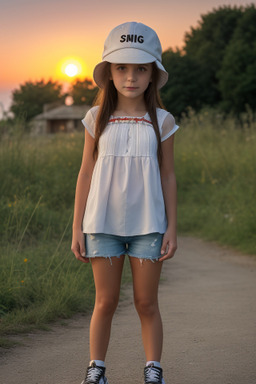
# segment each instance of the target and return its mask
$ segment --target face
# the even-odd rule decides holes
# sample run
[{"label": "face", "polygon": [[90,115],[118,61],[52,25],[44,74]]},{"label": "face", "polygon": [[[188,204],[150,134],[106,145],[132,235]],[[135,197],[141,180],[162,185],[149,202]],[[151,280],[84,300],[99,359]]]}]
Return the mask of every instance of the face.
[{"label": "face", "polygon": [[151,81],[152,75],[152,64],[150,63],[148,64],[111,64],[110,68],[111,74],[110,80],[113,80],[114,85],[117,90],[118,94],[130,98],[136,98],[141,97],[144,93],[148,86]]}]

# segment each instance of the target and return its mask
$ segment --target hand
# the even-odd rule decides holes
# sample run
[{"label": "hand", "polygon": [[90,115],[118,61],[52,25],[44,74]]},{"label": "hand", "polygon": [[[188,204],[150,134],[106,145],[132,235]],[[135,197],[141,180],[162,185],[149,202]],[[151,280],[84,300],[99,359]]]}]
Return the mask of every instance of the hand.
[{"label": "hand", "polygon": [[90,260],[86,256],[85,244],[84,235],[82,231],[80,230],[73,230],[73,234],[72,241],[71,250],[74,254],[77,259],[85,263],[89,263]]},{"label": "hand", "polygon": [[168,228],[164,235],[162,243],[161,251],[161,255],[164,255],[158,260],[160,261],[164,261],[164,260],[172,258],[174,256],[175,252],[177,249],[177,240],[176,233],[174,236]]}]

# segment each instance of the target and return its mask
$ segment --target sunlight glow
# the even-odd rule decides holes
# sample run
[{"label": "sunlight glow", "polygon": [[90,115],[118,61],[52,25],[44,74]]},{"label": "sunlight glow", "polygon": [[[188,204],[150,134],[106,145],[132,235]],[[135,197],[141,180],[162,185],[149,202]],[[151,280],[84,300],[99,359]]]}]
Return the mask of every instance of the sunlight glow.
[{"label": "sunlight glow", "polygon": [[85,76],[85,65],[81,59],[79,58],[71,57],[67,57],[69,58],[65,58],[59,62],[57,70],[58,77],[65,79],[70,78],[74,79],[77,76]]},{"label": "sunlight glow", "polygon": [[67,76],[72,77],[76,76],[78,73],[78,68],[76,64],[71,64],[73,63],[69,64],[68,64],[65,69],[65,72]]}]

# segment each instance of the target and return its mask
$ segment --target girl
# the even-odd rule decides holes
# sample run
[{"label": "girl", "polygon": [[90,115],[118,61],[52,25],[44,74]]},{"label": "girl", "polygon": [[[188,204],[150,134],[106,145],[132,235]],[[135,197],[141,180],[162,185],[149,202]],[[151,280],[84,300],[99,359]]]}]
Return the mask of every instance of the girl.
[{"label": "girl", "polygon": [[141,322],[143,343],[147,362],[144,371],[145,384],[156,383],[160,384],[164,383],[160,362],[163,338],[161,318],[158,305],[158,287],[163,261],[172,257],[177,247],[176,230],[176,183],[174,169],[173,151],[174,133],[178,128],[171,114],[162,109],[158,91],[167,81],[168,75],[161,63],[162,47],[155,31],[143,24],[134,22],[129,22],[118,26],[111,31],[105,42],[102,62],[94,68],[94,80],[101,89],[98,105],[90,109],[83,120],[85,128],[85,142],[82,162],[77,182],[74,212],[72,250],[77,259],[85,263],[91,262],[96,290],[95,305],[90,325],[90,354],[91,360],[83,384],[108,384],[105,374],[105,359],[109,341],[112,318],[118,303],[121,277],[125,254],[129,256],[133,278],[134,302]]}]

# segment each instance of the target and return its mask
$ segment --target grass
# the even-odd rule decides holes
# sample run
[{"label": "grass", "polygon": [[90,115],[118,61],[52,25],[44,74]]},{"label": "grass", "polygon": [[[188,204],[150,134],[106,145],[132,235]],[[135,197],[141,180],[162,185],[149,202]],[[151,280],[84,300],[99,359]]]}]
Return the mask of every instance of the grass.
[{"label": "grass", "polygon": [[191,114],[188,118],[184,118],[181,124],[181,128],[176,137],[176,170],[178,186],[178,227],[180,232],[194,235],[228,245],[249,254],[256,254],[256,206],[255,202],[256,190],[256,122],[250,121],[241,128],[232,118],[224,119],[213,111],[206,111],[198,115]]},{"label": "grass", "polygon": [[[58,318],[66,318],[77,312],[85,312],[93,306],[94,290],[91,268],[76,261],[70,250],[72,213],[76,179],[80,164],[83,144],[83,134],[34,138],[16,134],[15,136],[3,139],[0,145],[0,176],[1,180],[0,191],[0,210],[1,214],[0,227],[0,271],[0,312],[1,316],[0,329],[0,335],[4,335],[43,327],[47,323]],[[2,339],[2,345],[7,341]]]},{"label": "grass", "polygon": [[1,259],[1,268],[4,272],[3,280],[1,280],[6,283],[1,285],[1,308],[3,315],[1,322],[1,330],[5,333],[16,332],[31,325],[38,327],[45,323],[53,320],[59,317],[67,317],[78,311],[84,311],[90,307],[93,299],[93,283],[91,273],[91,269],[75,261],[71,257],[67,243],[64,241],[58,249],[54,249],[51,243],[46,243],[32,247],[27,247],[18,253],[14,247],[10,247],[8,252]]},{"label": "grass", "polygon": [[[72,213],[76,180],[80,165],[83,145],[83,133],[49,136],[33,138],[26,136],[18,127],[13,135],[2,139],[0,143],[0,296],[0,345],[10,345],[5,335],[44,327],[48,323],[57,319],[64,319],[77,312],[85,312],[93,306],[94,287],[90,265],[81,264],[75,259],[70,250]],[[247,116],[248,124],[241,129],[232,118],[224,120],[213,111],[206,111],[197,116],[192,113],[180,122],[181,129],[176,134],[175,155],[178,190],[178,223],[179,233],[194,235],[226,244],[246,253],[256,254],[256,212],[255,197],[256,151],[255,153],[256,130],[255,123]],[[124,278],[129,280],[129,269],[126,264]]]}]

